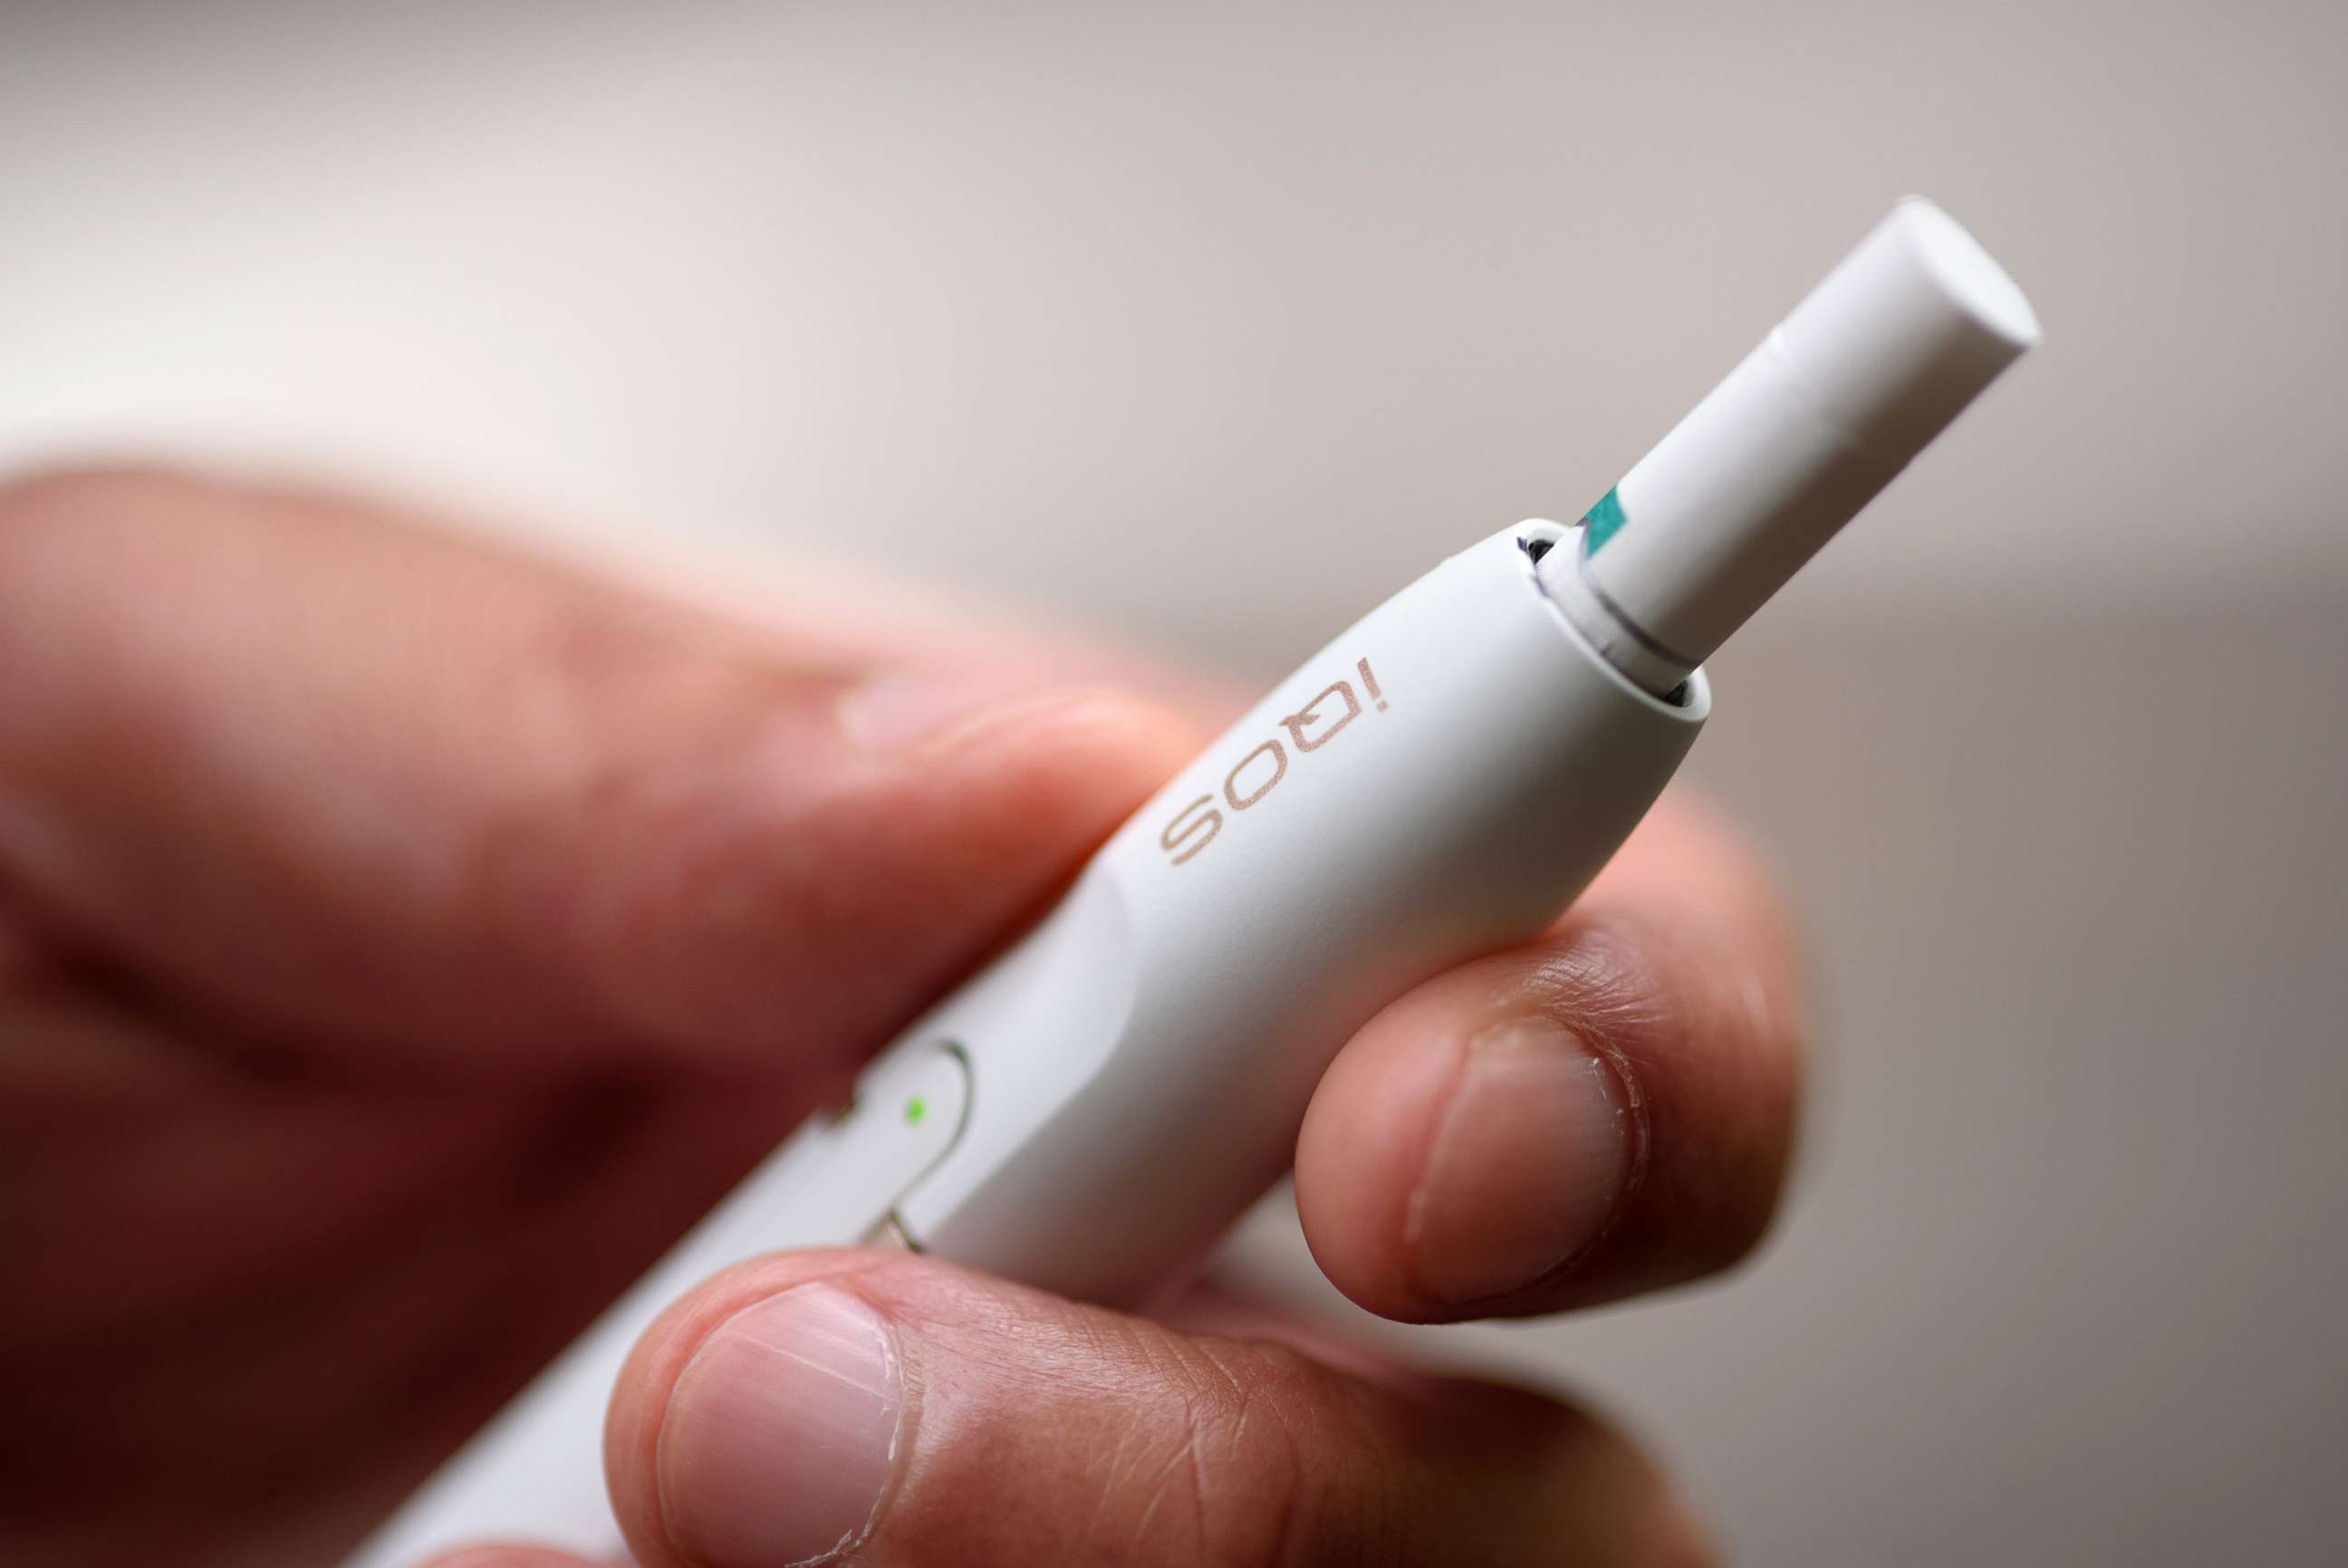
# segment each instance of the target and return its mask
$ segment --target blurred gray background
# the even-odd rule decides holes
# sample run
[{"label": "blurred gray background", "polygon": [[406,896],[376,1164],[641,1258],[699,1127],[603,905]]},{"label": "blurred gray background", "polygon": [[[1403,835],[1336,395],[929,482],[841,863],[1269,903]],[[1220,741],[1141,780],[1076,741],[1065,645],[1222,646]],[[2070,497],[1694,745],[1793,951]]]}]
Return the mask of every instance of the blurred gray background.
[{"label": "blurred gray background", "polygon": [[1575,516],[1900,193],[1935,196],[2013,267],[2046,321],[2049,341],[1714,665],[1721,708],[1693,767],[1777,859],[1814,934],[1828,1026],[1816,1118],[1791,1214],[1756,1264],[1726,1284],[1537,1328],[1467,1330],[1448,1349],[1514,1358],[1610,1403],[1668,1453],[1737,1554],[1755,1563],[2306,1562],[2343,1551],[2348,1289],[2348,6],[2304,3],[1203,5],[0,5],[0,465],[87,452],[176,454],[316,470],[455,500],[566,544],[756,585],[821,554],[1251,679],[1272,675],[1445,551],[1522,515]]}]

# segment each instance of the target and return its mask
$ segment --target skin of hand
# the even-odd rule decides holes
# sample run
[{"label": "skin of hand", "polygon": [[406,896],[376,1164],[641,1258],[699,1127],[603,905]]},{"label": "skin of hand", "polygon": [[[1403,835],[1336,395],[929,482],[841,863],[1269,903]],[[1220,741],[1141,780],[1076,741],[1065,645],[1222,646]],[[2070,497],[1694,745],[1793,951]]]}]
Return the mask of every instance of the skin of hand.
[{"label": "skin of hand", "polygon": [[[35,1568],[327,1563],[351,1544],[797,1121],[838,1097],[861,1059],[1045,906],[1102,838],[1206,738],[1179,706],[1067,678],[1068,657],[965,626],[864,631],[835,602],[800,620],[732,618],[332,497],[135,470],[77,470],[0,490],[0,1559]],[[1682,1563],[1709,1551],[1653,1465],[1602,1420],[1552,1398],[1313,1350],[1307,1333],[1204,1298],[1150,1320],[1074,1304],[908,1254],[828,1251],[747,1261],[679,1301],[639,1345],[609,1415],[608,1480],[644,1568],[770,1568],[843,1555],[867,1564]],[[1794,1135],[1806,999],[1787,920],[1755,858],[1708,810],[1673,794],[1547,937],[1443,975],[1394,1003],[1347,1046],[1320,1086],[1296,1152],[1298,1204],[1315,1258],[1365,1307],[1415,1322],[1545,1314],[1690,1281],[1746,1254],[1775,1208]],[[459,1553],[460,1568],[568,1568],[557,1554],[518,1543]]]}]

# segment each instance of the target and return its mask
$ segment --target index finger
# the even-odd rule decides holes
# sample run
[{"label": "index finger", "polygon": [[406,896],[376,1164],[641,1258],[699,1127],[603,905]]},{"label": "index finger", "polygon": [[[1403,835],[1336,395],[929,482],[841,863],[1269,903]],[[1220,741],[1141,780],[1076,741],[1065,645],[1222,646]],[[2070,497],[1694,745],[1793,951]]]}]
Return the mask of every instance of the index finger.
[{"label": "index finger", "polygon": [[1551,1312],[1676,1284],[1727,1266],[1752,1250],[1773,1216],[1793,1147],[1808,1007],[1790,920],[1766,872],[1738,835],[1711,810],[1677,792],[1667,794],[1601,878],[1542,941],[1463,965],[1415,989],[1375,1017],[1342,1052],[1320,1084],[1299,1140],[1295,1189],[1306,1236],[1325,1274],[1358,1304],[1387,1316],[1418,1322]]},{"label": "index finger", "polygon": [[85,472],[0,490],[0,913],[135,982],[139,996],[272,1044],[345,1050],[343,1067],[446,1075],[660,1064],[735,1072],[846,1068],[1004,936],[1194,745],[1189,724],[1126,696],[984,672],[988,645],[964,645],[955,659],[757,628],[343,499],[139,472]]}]

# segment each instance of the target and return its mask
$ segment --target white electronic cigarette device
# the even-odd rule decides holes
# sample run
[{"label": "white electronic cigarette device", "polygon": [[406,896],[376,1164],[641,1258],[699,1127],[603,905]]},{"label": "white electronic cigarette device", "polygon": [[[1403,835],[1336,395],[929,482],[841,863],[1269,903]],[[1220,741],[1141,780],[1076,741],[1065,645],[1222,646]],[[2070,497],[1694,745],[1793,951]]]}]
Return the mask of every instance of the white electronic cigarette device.
[{"label": "white electronic cigarette device", "polygon": [[1334,1052],[1382,1006],[1447,966],[1540,934],[1601,867],[1665,786],[1708,715],[1705,658],[2039,335],[2030,305],[1996,263],[1937,207],[1911,198],[1894,211],[1575,527],[1528,521],[1472,544],[1367,614],[1284,681],[1120,828],[1045,920],[873,1059],[846,1111],[800,1130],[359,1551],[360,1568],[411,1568],[436,1551],[480,1539],[542,1541],[600,1558],[623,1551],[604,1492],[601,1444],[605,1400],[631,1345],[669,1302],[722,1267],[770,1250],[884,1240],[1094,1302],[1135,1304],[1178,1277],[1286,1167],[1309,1097]]}]

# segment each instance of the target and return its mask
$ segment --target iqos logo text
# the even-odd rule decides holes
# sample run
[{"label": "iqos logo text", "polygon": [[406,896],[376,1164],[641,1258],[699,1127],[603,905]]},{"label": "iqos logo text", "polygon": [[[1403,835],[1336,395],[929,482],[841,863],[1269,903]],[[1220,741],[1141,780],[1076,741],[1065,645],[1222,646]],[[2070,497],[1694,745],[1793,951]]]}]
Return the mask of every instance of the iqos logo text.
[{"label": "iqos logo text", "polygon": [[1236,813],[1247,811],[1266,799],[1290,774],[1292,750],[1300,757],[1319,751],[1364,714],[1363,695],[1381,713],[1389,707],[1366,657],[1356,662],[1363,693],[1357,696],[1353,682],[1342,679],[1332,684],[1280,722],[1287,736],[1286,745],[1277,734],[1264,740],[1237,761],[1222,781],[1220,806],[1216,795],[1201,795],[1180,809],[1161,832],[1160,844],[1177,867],[1198,856],[1221,832],[1225,820],[1222,806]]}]

